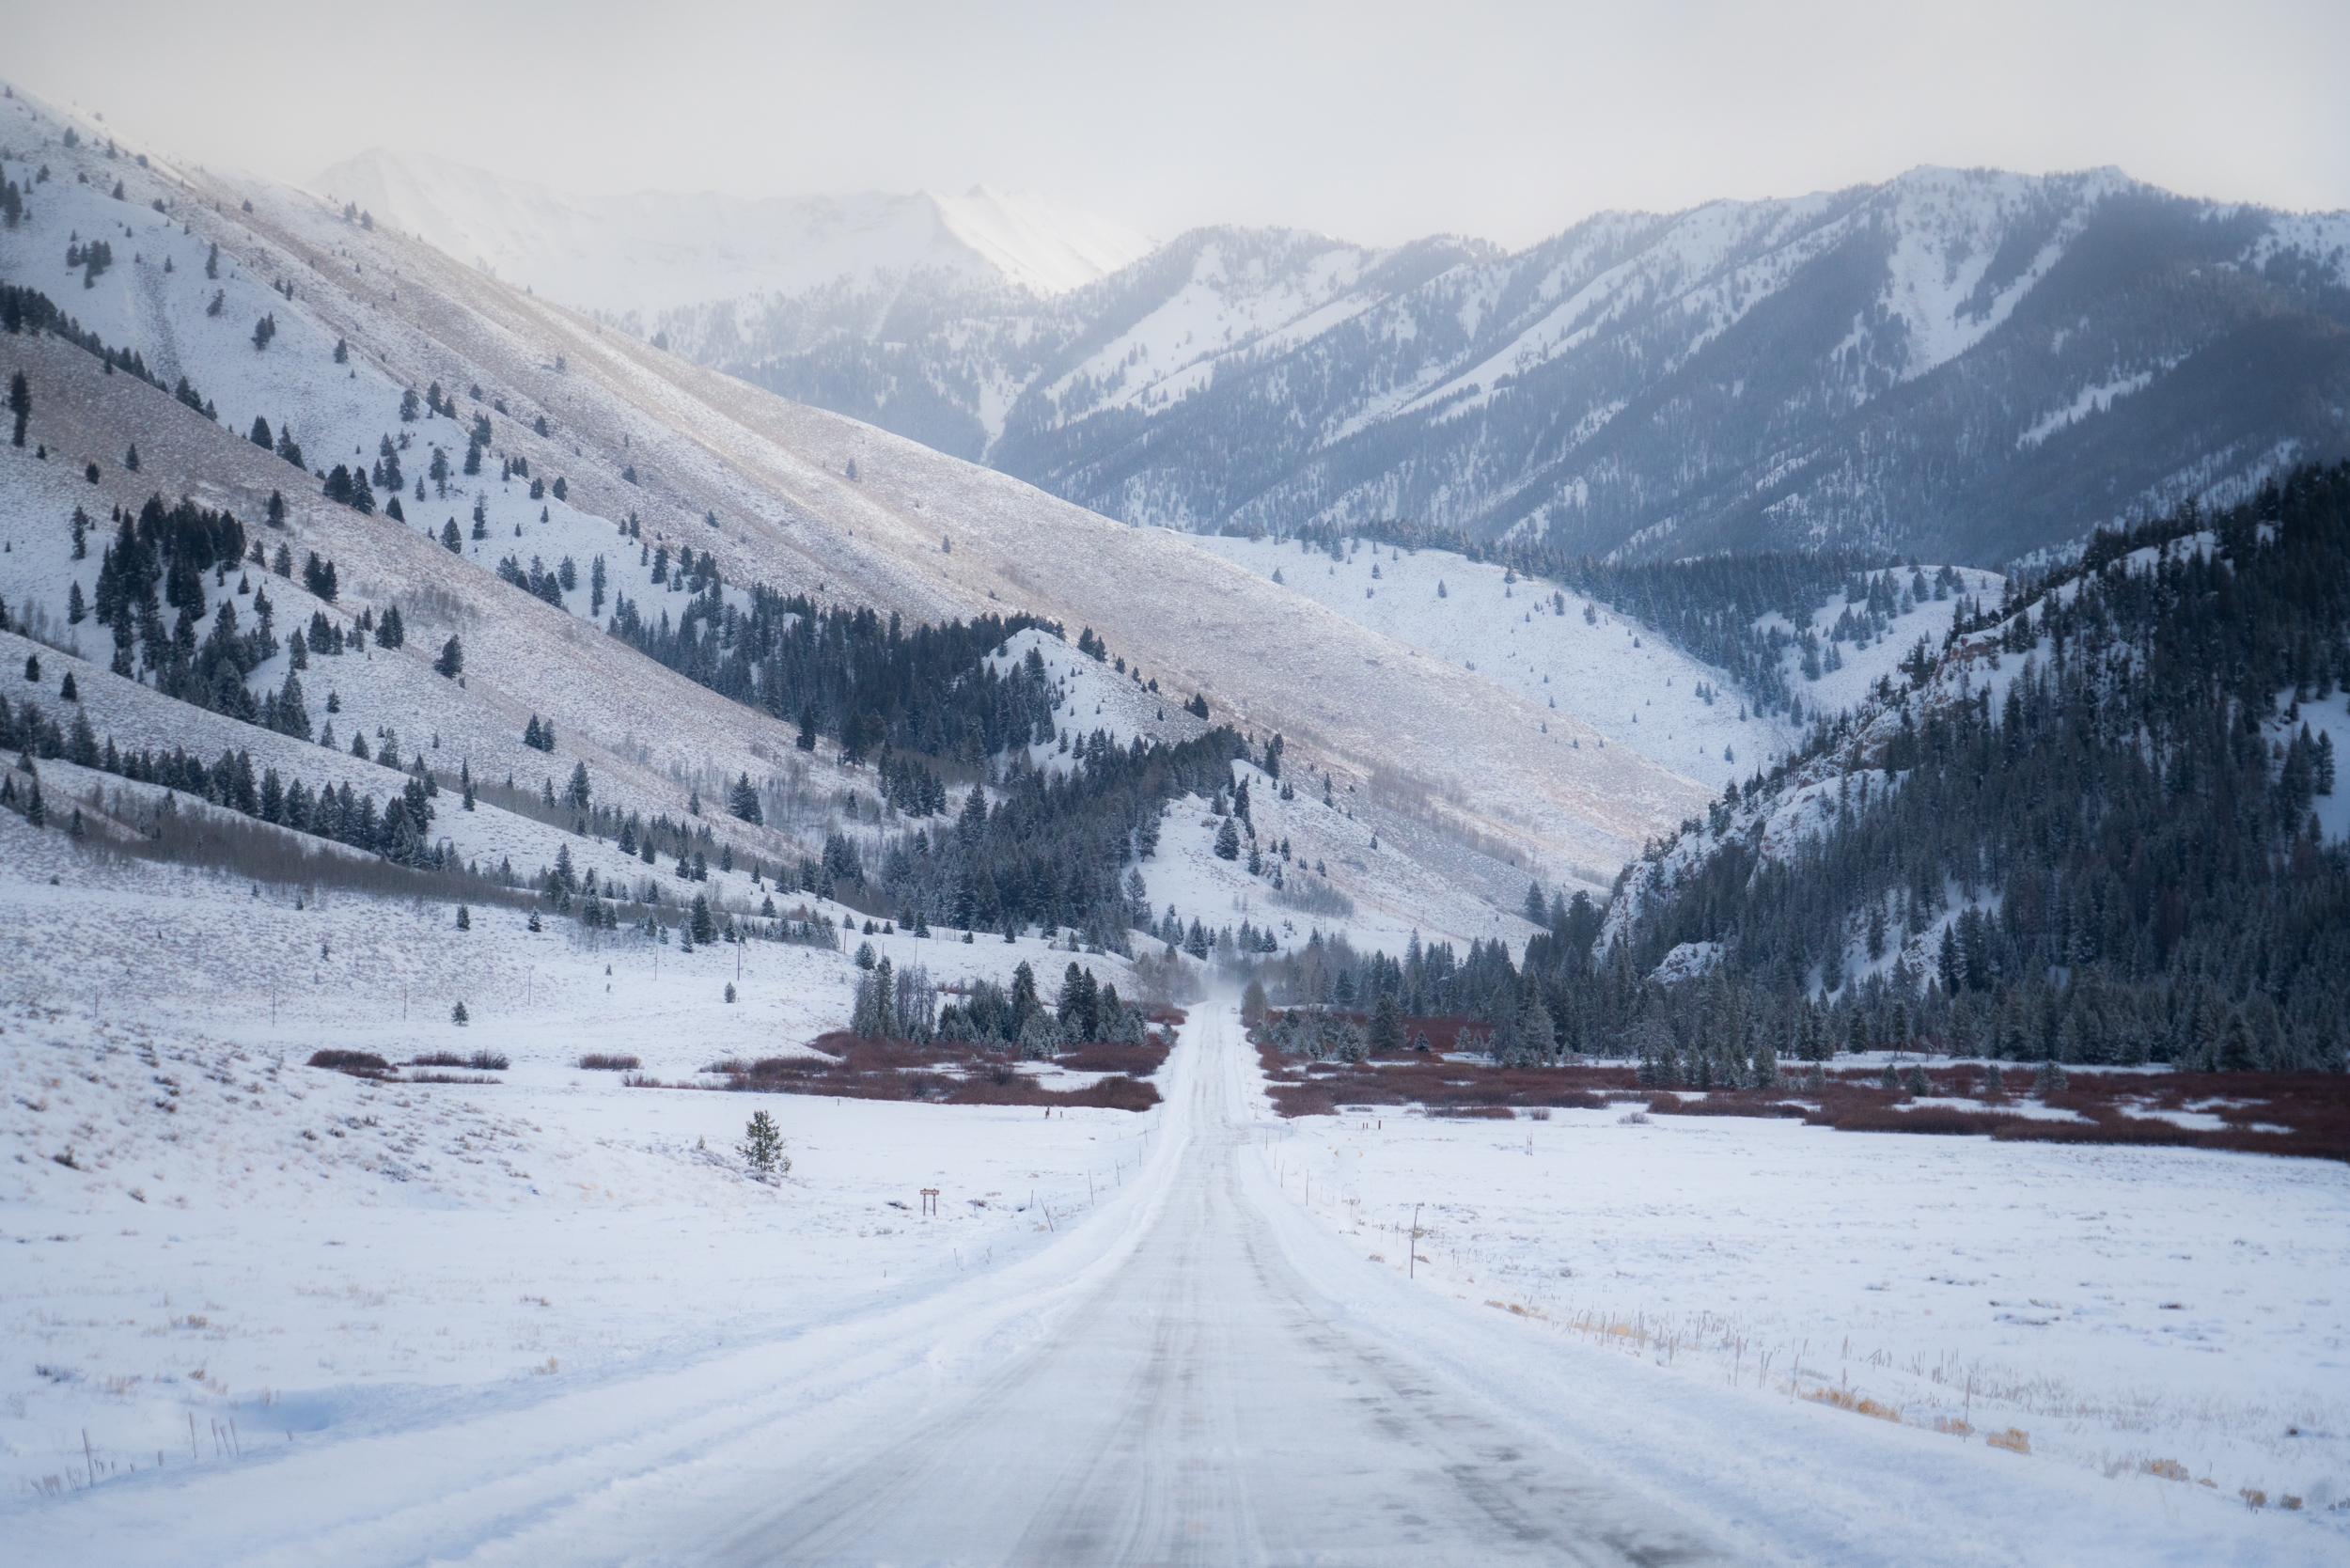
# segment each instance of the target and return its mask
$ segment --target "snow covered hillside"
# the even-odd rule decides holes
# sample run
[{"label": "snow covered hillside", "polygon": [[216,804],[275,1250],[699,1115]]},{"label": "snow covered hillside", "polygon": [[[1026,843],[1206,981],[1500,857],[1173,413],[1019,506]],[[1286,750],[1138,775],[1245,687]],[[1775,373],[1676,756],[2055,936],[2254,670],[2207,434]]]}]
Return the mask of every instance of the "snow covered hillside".
[{"label": "snow covered hillside", "polygon": [[[0,111],[16,128],[5,173],[30,193],[24,222],[0,234],[0,266],[48,292],[107,346],[133,353],[166,389],[183,383],[212,418],[52,337],[24,338],[19,356],[34,384],[33,445],[9,452],[8,599],[34,626],[104,663],[103,648],[67,618],[73,585],[87,598],[114,511],[181,493],[256,524],[281,494],[294,565],[314,549],[340,572],[340,602],[315,605],[274,580],[279,629],[320,613],[344,630],[396,604],[410,624],[407,647],[331,665],[337,700],[366,704],[382,680],[389,706],[353,710],[408,740],[438,730],[489,776],[532,785],[584,757],[628,808],[684,821],[694,790],[706,801],[745,773],[770,792],[820,803],[876,782],[826,758],[794,760],[790,729],[655,668],[588,627],[625,596],[650,625],[715,573],[731,606],[755,584],[928,620],[1020,608],[1094,629],[1178,703],[1204,691],[1215,714],[1359,787],[1378,783],[1439,843],[1448,884],[1465,852],[1483,931],[1533,876],[1604,885],[1624,855],[1702,798],[1689,785],[1622,748],[1561,755],[1548,713],[1525,700],[1467,700],[1479,684],[1157,531],[1130,529],[855,423],[789,404],[695,368],[312,197],[258,183],[232,185],[122,152],[20,95]],[[377,508],[370,517],[320,496],[324,470],[366,475]],[[466,649],[462,698],[428,669],[449,635]],[[519,746],[534,714],[560,736],[553,767]],[[111,263],[66,271],[67,251],[110,236]],[[797,853],[824,830],[821,805],[793,824]],[[93,522],[78,561],[67,524],[78,505]],[[238,585],[206,579],[204,613]],[[264,419],[274,452],[246,439]]]},{"label": "snow covered hillside", "polygon": [[[1452,552],[1347,539],[1339,556],[1303,541],[1203,535],[1199,547],[1257,572],[1362,625],[1459,664],[1504,690],[1591,725],[1613,745],[1632,748],[1698,781],[1744,776],[1772,763],[1806,732],[1780,713],[1753,713],[1731,677],[1683,652],[1657,632],[1614,609],[1498,564],[1470,560]],[[1973,569],[1905,568],[1870,573],[1813,606],[1802,629],[1776,612],[1754,622],[1758,634],[1782,634],[1781,671],[1806,711],[1832,713],[1863,706],[1881,680],[1896,676],[1920,638],[1938,650],[1965,596],[1997,596],[2003,579]]]},{"label": "snow covered hillside", "polygon": [[1350,541],[1343,561],[1296,541],[1214,536],[1200,539],[1201,547],[1271,578],[1367,627],[1434,653],[1546,710],[1586,721],[1612,745],[1636,750],[1693,779],[1711,782],[1764,766],[1798,734],[1781,716],[1751,713],[1724,673],[1695,661],[1651,630],[1609,609],[1494,564],[1470,561],[1455,553]]},{"label": "snow covered hillside", "polygon": [[353,202],[375,221],[414,234],[453,258],[560,303],[650,330],[665,311],[732,302],[747,310],[760,296],[793,296],[840,284],[859,290],[921,274],[969,291],[1010,288],[1048,296],[1089,283],[1148,254],[1152,240],[1039,194],[976,187],[964,195],[862,193],[760,200],[657,191],[596,197],[552,190],[426,155],[376,149],[321,170],[309,185],[336,207]]}]

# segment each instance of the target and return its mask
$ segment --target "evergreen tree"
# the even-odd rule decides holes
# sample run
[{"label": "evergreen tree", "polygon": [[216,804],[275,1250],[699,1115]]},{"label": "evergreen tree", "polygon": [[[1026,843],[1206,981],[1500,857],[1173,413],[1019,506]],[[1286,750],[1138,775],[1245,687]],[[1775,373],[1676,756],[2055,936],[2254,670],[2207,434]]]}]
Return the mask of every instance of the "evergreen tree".
[{"label": "evergreen tree", "polygon": [[459,637],[453,634],[446,642],[434,665],[435,671],[445,678],[454,679],[462,673],[463,666],[463,654]]},{"label": "evergreen tree", "polygon": [[25,446],[27,430],[32,402],[28,381],[22,369],[13,373],[9,384],[8,407],[13,417],[13,445],[20,448]]},{"label": "evergreen tree", "polygon": [[1084,1042],[1099,1038],[1099,988],[1092,973],[1073,961],[1067,967],[1057,1001],[1056,1011],[1062,1034],[1071,1042]]},{"label": "evergreen tree", "polygon": [[755,825],[762,823],[763,817],[758,791],[750,782],[745,771],[729,792],[728,809],[734,817]]},{"label": "evergreen tree", "polygon": [[754,1113],[747,1122],[744,1142],[738,1146],[738,1152],[754,1173],[762,1178],[790,1173],[791,1160],[783,1154],[784,1142],[770,1114],[763,1109]]}]

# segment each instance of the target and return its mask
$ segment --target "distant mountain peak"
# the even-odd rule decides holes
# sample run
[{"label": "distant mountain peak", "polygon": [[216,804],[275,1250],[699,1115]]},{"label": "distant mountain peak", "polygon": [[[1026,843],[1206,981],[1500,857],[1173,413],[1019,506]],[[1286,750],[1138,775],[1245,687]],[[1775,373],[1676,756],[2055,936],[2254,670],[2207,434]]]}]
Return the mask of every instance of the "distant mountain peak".
[{"label": "distant mountain peak", "polygon": [[651,320],[664,311],[759,296],[793,295],[840,283],[862,287],[881,274],[936,274],[973,287],[1014,287],[1042,298],[1081,287],[1149,253],[1152,239],[1040,193],[973,188],[962,196],[863,192],[768,198],[658,191],[591,196],[499,175],[431,155],[377,147],[321,170],[310,187],[337,205],[349,201],[458,259],[562,303],[621,319]]},{"label": "distant mountain peak", "polygon": [[960,197],[925,193],[939,210],[942,223],[952,236],[1002,272],[1006,279],[1042,296],[1063,293],[1095,281],[1139,259],[1156,246],[1156,240],[1036,192],[1003,192],[977,184]]}]

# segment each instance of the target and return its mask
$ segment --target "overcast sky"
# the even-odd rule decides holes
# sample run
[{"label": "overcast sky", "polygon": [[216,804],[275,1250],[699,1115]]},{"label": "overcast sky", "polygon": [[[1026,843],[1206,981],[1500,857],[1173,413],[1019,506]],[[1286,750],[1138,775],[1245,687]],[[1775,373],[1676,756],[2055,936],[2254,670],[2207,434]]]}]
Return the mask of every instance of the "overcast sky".
[{"label": "overcast sky", "polygon": [[1520,245],[1602,208],[1677,209],[1715,196],[1780,196],[1886,178],[1919,162],[2042,171],[2114,164],[2170,189],[2294,208],[2350,208],[2350,3],[2341,0],[1919,5],[1546,4],[1495,0],[1403,5],[1207,0],[1143,7],[1040,0],[918,4],[421,0],[370,7],[248,0],[230,6],[78,0],[15,10],[0,71],[40,95],[104,113],[110,127],[156,149],[296,180],[374,145],[424,151],[573,190],[693,189],[753,196],[990,185],[1044,191],[1163,238],[1206,222],[1288,223],[1377,243],[1450,230]]}]

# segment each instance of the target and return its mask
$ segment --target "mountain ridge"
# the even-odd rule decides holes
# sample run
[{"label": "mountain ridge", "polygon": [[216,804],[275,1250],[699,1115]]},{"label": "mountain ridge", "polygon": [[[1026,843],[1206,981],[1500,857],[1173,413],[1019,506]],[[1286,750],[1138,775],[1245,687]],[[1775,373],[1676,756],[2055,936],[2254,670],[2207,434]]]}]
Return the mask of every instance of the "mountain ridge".
[{"label": "mountain ridge", "polygon": [[2197,497],[2224,502],[2285,463],[2327,457],[2350,444],[2350,213],[2294,214],[2173,196],[2110,168],[2044,177],[1920,167],[1882,184],[1664,214],[1604,212],[1516,254],[1443,237],[1381,251],[1296,230],[1197,228],[1113,276],[1045,302],[939,295],[863,314],[813,302],[674,337],[681,351],[801,400],[840,409],[1007,470],[1111,516],[1198,530],[1284,533],[1404,519],[1477,535],[1547,534],[1553,546],[1628,557],[1846,544],[1987,562],[2062,545],[2093,526]]}]

